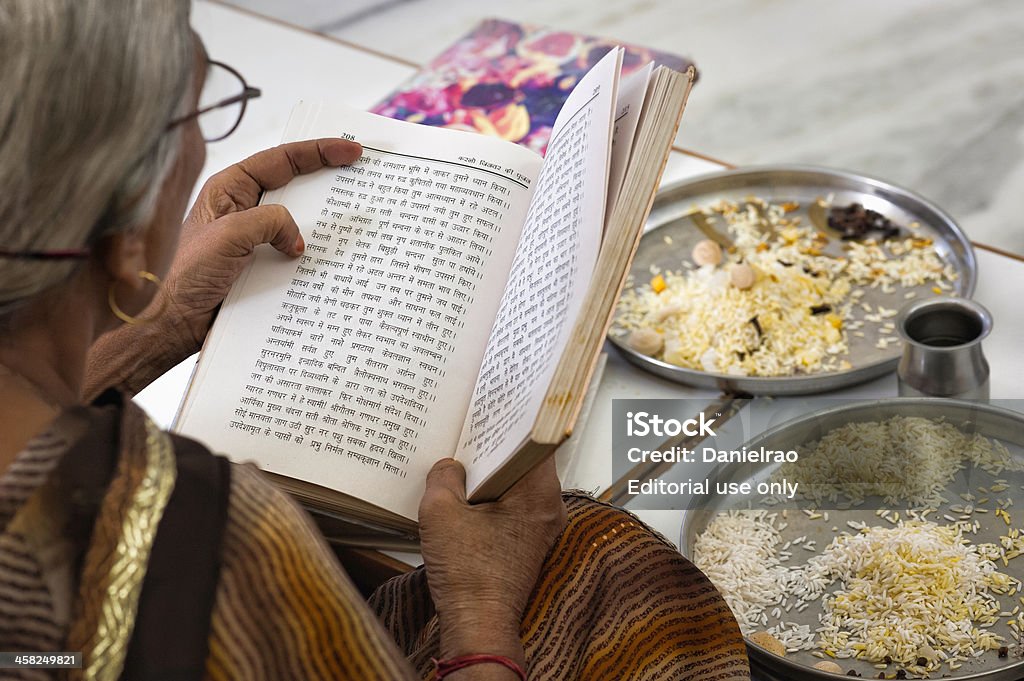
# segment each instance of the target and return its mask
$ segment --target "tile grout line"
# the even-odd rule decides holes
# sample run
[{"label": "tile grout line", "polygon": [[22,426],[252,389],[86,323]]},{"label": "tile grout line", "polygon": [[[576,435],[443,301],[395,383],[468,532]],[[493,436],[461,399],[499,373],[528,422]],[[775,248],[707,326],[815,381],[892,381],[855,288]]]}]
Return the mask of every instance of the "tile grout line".
[{"label": "tile grout line", "polygon": [[411,0],[387,0],[383,4],[340,17],[311,28],[314,32],[327,36],[327,31],[347,26],[351,26],[356,24],[363,20],[381,13],[399,5],[407,4]]},{"label": "tile grout line", "polygon": [[327,34],[321,33],[299,25],[246,8],[234,4],[226,0],[204,0],[207,2],[232,10],[287,28],[334,42],[358,51],[385,59],[412,68],[421,68],[420,64],[377,50],[370,48]]},{"label": "tile grout line", "polygon": [[676,152],[713,163],[720,165],[727,169],[734,169],[738,167],[737,165],[733,164],[711,156],[675,145],[670,148]]},{"label": "tile grout line", "polygon": [[980,242],[971,240],[971,244],[976,248],[983,250],[1020,262],[1024,263],[1024,255],[1012,252]]}]

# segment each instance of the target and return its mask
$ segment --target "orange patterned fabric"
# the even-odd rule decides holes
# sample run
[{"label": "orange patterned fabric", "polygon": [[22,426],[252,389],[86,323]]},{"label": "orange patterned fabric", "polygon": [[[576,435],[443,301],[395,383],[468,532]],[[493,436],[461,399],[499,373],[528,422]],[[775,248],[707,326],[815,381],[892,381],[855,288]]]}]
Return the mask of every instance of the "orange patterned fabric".
[{"label": "orange patterned fabric", "polygon": [[[207,677],[213,681],[291,679],[415,679],[401,649],[422,679],[432,675],[431,655],[437,656],[439,632],[422,568],[385,584],[370,602],[386,626],[380,626],[307,517],[286,495],[271,486],[252,467],[236,467],[232,473],[219,583],[212,615]],[[670,545],[629,514],[580,496],[566,495],[570,524],[550,554],[521,628],[531,679],[732,681],[750,678],[743,641],[729,609],[709,581]],[[66,616],[76,584],[60,584],[14,520],[75,438],[58,427],[35,439],[0,478],[0,650],[58,650],[74,626]],[[129,469],[140,443],[141,412],[129,405],[123,416],[120,486],[134,479]],[[61,676],[52,670],[19,670],[13,678],[52,680]],[[88,583],[100,565],[95,557],[83,572]],[[98,547],[92,547],[91,557],[107,555]]]},{"label": "orange patterned fabric", "polygon": [[[731,681],[750,678],[746,652],[739,628],[723,598],[707,578],[665,541],[628,513],[582,496],[566,495],[570,524],[554,548],[531,600],[521,630],[531,680],[626,680]],[[437,656],[439,631],[422,569],[387,582],[370,601],[423,678],[429,678],[431,656]]]},{"label": "orange patterned fabric", "polygon": [[254,681],[289,679],[410,679],[407,665],[366,608],[362,598],[305,514],[299,511],[292,500],[265,481],[255,469],[238,466],[233,472],[229,521],[225,531],[221,577],[212,618],[208,676],[215,681],[243,680]]},{"label": "orange patterned fabric", "polygon": [[[210,649],[205,676],[216,681],[412,679],[414,674],[373,615],[305,513],[287,496],[269,484],[253,467],[238,466],[232,471],[227,522],[222,549],[222,566],[211,619]],[[60,419],[50,431],[35,438],[0,477],[0,651],[50,651],[74,649],[74,641],[88,638],[90,617],[83,617],[83,611],[93,609],[117,529],[116,514],[101,517],[78,585],[69,571],[55,573],[48,568],[56,543],[41,544],[24,530],[51,525],[45,518],[32,518],[33,522],[18,522],[24,513],[37,514],[31,500],[76,438],[66,419]],[[145,439],[142,412],[128,401],[121,417],[119,468],[109,489],[114,502],[137,484]],[[4,670],[2,678],[52,680],[66,676],[57,670]],[[83,596],[70,602],[75,591]]]}]

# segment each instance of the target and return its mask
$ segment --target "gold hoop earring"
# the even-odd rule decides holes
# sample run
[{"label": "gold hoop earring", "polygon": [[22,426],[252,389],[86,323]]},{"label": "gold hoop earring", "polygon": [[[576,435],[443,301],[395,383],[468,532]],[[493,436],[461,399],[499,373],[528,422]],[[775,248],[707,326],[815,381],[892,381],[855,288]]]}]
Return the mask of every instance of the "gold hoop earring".
[{"label": "gold hoop earring", "polygon": [[[159,318],[165,310],[169,301],[166,296],[160,298],[159,307],[151,317],[145,318],[130,315],[124,312],[118,305],[115,299],[115,284],[112,282],[108,288],[108,304],[111,310],[116,317],[127,324],[138,325],[150,323]],[[162,282],[158,276],[147,271],[139,271],[138,276],[143,279],[153,283],[158,287],[157,297],[159,297],[159,290],[162,286]]]}]

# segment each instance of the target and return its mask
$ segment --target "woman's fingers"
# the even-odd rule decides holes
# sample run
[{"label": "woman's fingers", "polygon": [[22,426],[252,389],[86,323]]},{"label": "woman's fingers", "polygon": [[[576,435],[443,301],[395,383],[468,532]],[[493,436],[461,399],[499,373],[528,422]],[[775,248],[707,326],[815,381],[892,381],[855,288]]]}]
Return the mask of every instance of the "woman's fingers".
[{"label": "woman's fingers", "polygon": [[201,223],[208,223],[231,213],[256,207],[263,191],[278,188],[285,185],[298,175],[310,173],[328,167],[335,167],[352,163],[361,156],[362,148],[358,143],[338,138],[323,138],[284,144],[262,151],[211,176],[202,189],[194,207],[191,220]]},{"label": "woman's fingers", "polygon": [[223,233],[230,238],[224,249],[223,256],[245,256],[252,252],[256,246],[267,243],[282,253],[292,256],[300,255],[305,247],[298,227],[290,213],[285,207],[277,204],[266,204],[223,217]]},{"label": "woman's fingers", "polygon": [[336,138],[324,138],[284,144],[258,153],[228,168],[225,172],[237,174],[241,173],[243,178],[248,178],[257,192],[281,187],[300,174],[306,174],[323,168],[350,164],[359,158],[363,149],[358,143]]}]

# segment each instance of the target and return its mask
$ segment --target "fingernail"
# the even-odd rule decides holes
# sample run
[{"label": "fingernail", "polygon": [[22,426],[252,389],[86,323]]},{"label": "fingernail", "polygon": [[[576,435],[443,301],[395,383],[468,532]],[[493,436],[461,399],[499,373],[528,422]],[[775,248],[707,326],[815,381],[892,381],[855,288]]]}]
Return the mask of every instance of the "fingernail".
[{"label": "fingernail", "polygon": [[301,234],[297,236],[294,246],[294,254],[299,255],[303,253],[305,249],[305,243],[303,238]]}]

